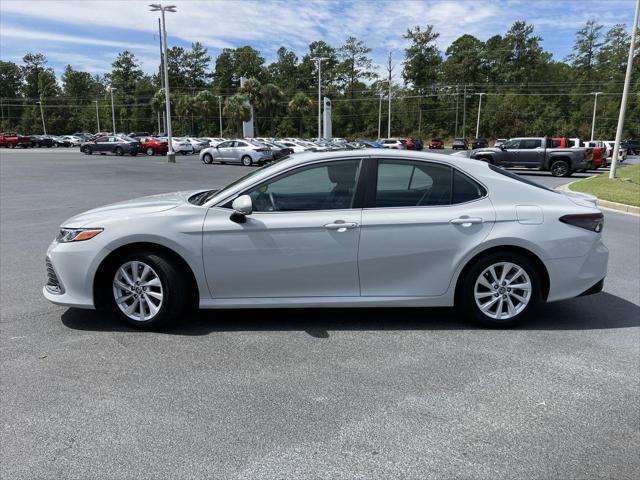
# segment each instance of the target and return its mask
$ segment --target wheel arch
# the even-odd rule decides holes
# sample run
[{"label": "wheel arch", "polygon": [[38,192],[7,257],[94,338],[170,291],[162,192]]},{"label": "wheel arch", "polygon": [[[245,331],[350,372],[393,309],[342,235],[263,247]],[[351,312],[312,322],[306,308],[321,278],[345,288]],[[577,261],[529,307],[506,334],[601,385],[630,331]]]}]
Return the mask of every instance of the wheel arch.
[{"label": "wheel arch", "polygon": [[467,273],[480,258],[492,253],[516,253],[525,256],[534,263],[538,271],[541,281],[541,295],[543,300],[546,301],[548,297],[550,285],[550,277],[547,269],[540,257],[530,250],[520,246],[512,245],[501,245],[491,247],[478,252],[465,263],[456,280],[454,299],[457,304],[461,290],[462,284]]},{"label": "wheel arch", "polygon": [[188,281],[190,289],[192,293],[192,305],[197,307],[200,299],[198,284],[196,277],[192,269],[186,260],[174,250],[166,246],[157,243],[149,242],[135,242],[123,245],[111,251],[100,263],[94,276],[92,292],[95,307],[99,308],[107,304],[107,297],[106,293],[109,289],[101,288],[108,279],[106,275],[109,269],[120,256],[130,253],[142,251],[147,252],[152,252],[170,259],[176,263],[184,272]]}]

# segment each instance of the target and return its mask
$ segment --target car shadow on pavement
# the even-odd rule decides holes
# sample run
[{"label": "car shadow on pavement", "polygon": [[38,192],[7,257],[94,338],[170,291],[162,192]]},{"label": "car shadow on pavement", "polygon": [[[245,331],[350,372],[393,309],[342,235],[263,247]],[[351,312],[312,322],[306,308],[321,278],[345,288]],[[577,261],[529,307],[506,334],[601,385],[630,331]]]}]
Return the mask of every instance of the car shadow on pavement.
[{"label": "car shadow on pavement", "polygon": [[[193,313],[165,329],[160,333],[172,335],[205,335],[217,332],[273,331],[304,331],[315,338],[329,338],[329,331],[352,330],[368,331],[425,330],[471,330],[484,328],[468,319],[464,318],[452,308],[310,308],[306,309],[262,309],[206,310]],[[627,328],[640,326],[640,306],[606,292],[587,297],[540,305],[516,330],[581,330]],[[89,331],[136,331],[110,313],[75,309],[67,309],[61,318],[64,325],[71,329]]]}]

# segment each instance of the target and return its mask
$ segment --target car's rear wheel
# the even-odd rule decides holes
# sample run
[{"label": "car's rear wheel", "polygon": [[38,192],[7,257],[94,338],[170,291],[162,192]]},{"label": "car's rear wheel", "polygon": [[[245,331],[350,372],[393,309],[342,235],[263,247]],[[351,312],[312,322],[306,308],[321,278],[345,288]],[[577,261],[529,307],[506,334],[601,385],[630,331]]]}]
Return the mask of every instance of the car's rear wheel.
[{"label": "car's rear wheel", "polygon": [[149,156],[153,156],[155,154],[155,150],[154,152],[153,148],[149,147],[148,149],[147,147],[146,154]]},{"label": "car's rear wheel", "polygon": [[570,176],[571,174],[570,166],[568,162],[564,160],[556,160],[551,163],[550,167],[550,171],[552,176],[559,177],[563,177]]},{"label": "car's rear wheel", "polygon": [[253,162],[251,157],[248,155],[244,155],[241,159],[241,161],[242,165],[247,166],[251,166]]},{"label": "car's rear wheel", "polygon": [[110,283],[104,283],[105,287],[110,287],[111,291],[109,296],[112,308],[118,316],[136,328],[145,329],[153,329],[165,325],[180,316],[188,305],[188,294],[186,287],[188,283],[182,270],[172,262],[160,255],[151,252],[129,253],[113,264],[109,274]]},{"label": "car's rear wheel", "polygon": [[536,266],[530,259],[523,255],[515,253],[494,253],[480,260],[471,267],[463,279],[458,299],[458,305],[466,315],[485,325],[495,327],[508,327],[516,325],[540,299],[540,277]]},{"label": "car's rear wheel", "polygon": [[208,164],[212,164],[213,162],[213,158],[211,154],[207,153],[203,156],[203,163]]},{"label": "car's rear wheel", "polygon": [[120,147],[117,147],[114,151],[115,154],[119,156],[122,156],[124,154],[124,150]]}]

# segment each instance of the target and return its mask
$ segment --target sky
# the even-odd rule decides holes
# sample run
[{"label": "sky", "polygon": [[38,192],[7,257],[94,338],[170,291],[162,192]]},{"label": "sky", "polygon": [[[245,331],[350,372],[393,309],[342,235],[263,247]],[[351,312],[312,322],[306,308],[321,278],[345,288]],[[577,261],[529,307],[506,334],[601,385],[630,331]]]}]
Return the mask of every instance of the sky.
[{"label": "sky", "polygon": [[[630,24],[633,18],[635,0],[397,0],[393,1],[379,0],[259,0],[175,0],[168,3],[177,6],[177,13],[167,13],[168,45],[188,47],[196,40],[205,45],[214,59],[222,48],[249,45],[259,50],[268,62],[273,60],[279,47],[284,46],[295,51],[301,58],[311,41],[322,39],[337,48],[350,34],[362,40],[372,49],[371,56],[380,72],[389,52],[393,51],[394,63],[401,63],[406,42],[403,37],[407,29],[419,25],[433,24],[440,35],[437,44],[442,52],[460,35],[468,33],[484,40],[495,34],[504,34],[515,20],[524,20],[534,25],[536,33],[543,38],[543,47],[559,60],[570,54],[576,31],[592,17],[607,28],[618,23]],[[107,73],[118,52],[127,49],[135,54],[145,72],[154,73],[159,65],[158,13],[149,11],[149,1],[127,0],[0,0],[0,60],[19,62],[26,52],[42,52],[59,76],[67,63],[76,69],[98,74]]]}]

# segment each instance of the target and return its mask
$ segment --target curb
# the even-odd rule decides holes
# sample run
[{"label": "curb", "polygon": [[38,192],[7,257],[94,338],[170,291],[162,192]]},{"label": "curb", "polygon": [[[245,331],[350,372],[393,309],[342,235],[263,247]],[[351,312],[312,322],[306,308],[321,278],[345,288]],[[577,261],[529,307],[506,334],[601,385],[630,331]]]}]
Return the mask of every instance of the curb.
[{"label": "curb", "polygon": [[[597,198],[597,206],[604,209],[611,210],[628,214],[638,216],[640,216],[640,207],[604,200]],[[570,185],[584,179],[580,179],[566,184],[560,185],[554,189],[560,191],[565,191],[579,194],[583,192],[575,192],[569,188]],[[588,178],[594,177],[599,175],[594,175]]]}]

